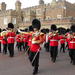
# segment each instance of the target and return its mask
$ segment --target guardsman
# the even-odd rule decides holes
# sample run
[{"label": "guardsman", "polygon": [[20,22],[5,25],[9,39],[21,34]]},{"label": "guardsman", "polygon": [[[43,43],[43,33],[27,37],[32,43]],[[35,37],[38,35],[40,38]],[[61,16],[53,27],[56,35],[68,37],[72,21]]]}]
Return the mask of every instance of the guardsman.
[{"label": "guardsman", "polygon": [[28,56],[29,54],[31,44],[31,40],[33,39],[31,39],[33,32],[33,27],[31,26],[28,27],[28,32],[25,33],[25,40],[24,38],[25,46],[25,51],[28,51]]},{"label": "guardsman", "polygon": [[14,31],[14,25],[12,23],[8,23],[8,29],[7,38],[8,48],[9,52],[9,56],[12,57],[14,56],[14,49],[15,37],[16,35]]},{"label": "guardsman", "polygon": [[28,42],[27,44],[28,38],[28,34],[26,32],[23,36],[23,48],[25,52],[26,50],[27,46]]},{"label": "guardsman", "polygon": [[51,25],[51,29],[52,31],[49,35],[50,45],[49,43],[50,46],[50,50],[51,60],[54,64],[55,63],[58,52],[58,44],[59,36],[57,32],[56,33],[57,28],[56,25],[52,24],[54,25]]},{"label": "guardsman", "polygon": [[75,25],[72,25],[71,28],[72,33],[70,34],[69,43],[68,41],[69,50],[69,54],[71,61],[72,64],[75,65]]},{"label": "guardsman", "polygon": [[66,38],[66,49],[68,49],[69,50],[68,46],[69,38],[71,30],[69,29],[67,29],[66,32],[65,36]]},{"label": "guardsman", "polygon": [[7,54],[7,39],[6,35],[7,33],[6,29],[3,29],[2,34],[1,32],[2,36],[2,41],[1,42],[3,46],[3,53],[6,54]]},{"label": "guardsman", "polygon": [[1,27],[0,30],[0,54],[1,52],[1,43],[2,39],[1,32]]},{"label": "guardsman", "polygon": [[32,37],[30,49],[29,58],[32,65],[34,69],[33,71],[33,75],[37,74],[38,73],[39,61],[40,47],[41,41],[42,43],[42,38],[40,36],[40,32],[39,32],[41,25],[40,21],[38,19],[35,19],[32,21],[32,25],[34,32],[32,35]]},{"label": "guardsman", "polygon": [[60,34],[60,46],[61,44],[60,49],[60,53],[63,48],[63,53],[65,53],[65,37],[63,33],[61,36]]},{"label": "guardsman", "polygon": [[43,29],[45,30],[41,30],[44,34],[44,39],[45,37],[44,43],[44,47],[47,53],[48,51],[49,53],[49,41],[48,41],[49,29]]},{"label": "guardsman", "polygon": [[61,27],[57,29],[59,30],[58,31],[60,39],[59,44],[60,42],[60,53],[61,51],[62,49],[64,54],[65,52],[65,42],[66,36],[65,38],[66,29],[62,27]]},{"label": "guardsman", "polygon": [[16,39],[18,51],[22,51],[22,44],[23,40],[20,38],[22,38],[21,34],[17,34],[16,37]]}]

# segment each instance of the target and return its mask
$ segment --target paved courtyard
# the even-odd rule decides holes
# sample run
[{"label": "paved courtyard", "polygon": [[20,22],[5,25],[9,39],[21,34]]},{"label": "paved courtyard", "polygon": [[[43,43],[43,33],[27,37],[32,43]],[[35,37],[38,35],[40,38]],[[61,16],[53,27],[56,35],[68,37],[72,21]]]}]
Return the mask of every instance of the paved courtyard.
[{"label": "paved courtyard", "polygon": [[[68,55],[68,51],[65,52],[67,53],[63,53],[61,52],[62,53],[59,52],[57,60],[55,64],[54,64],[50,61],[50,57],[49,53],[45,52],[45,51],[43,48],[40,54],[40,61],[39,74],[37,75],[75,75],[75,66],[71,64],[70,63],[70,59]],[[12,58],[11,58],[7,55],[9,54],[5,55],[2,53],[0,55],[0,75],[32,75],[32,71],[33,69],[28,59],[27,55],[26,55],[22,52],[18,53],[17,49],[15,49],[15,56]]]}]

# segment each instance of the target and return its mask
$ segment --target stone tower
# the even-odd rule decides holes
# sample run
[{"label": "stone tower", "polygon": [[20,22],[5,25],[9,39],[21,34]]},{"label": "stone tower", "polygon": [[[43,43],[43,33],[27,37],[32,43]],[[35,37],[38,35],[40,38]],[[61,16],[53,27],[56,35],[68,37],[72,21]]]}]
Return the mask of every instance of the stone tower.
[{"label": "stone tower", "polygon": [[56,0],[52,0],[51,5],[53,7],[55,7],[57,3]]},{"label": "stone tower", "polygon": [[21,2],[18,0],[17,0],[15,4],[15,7],[16,11],[20,11],[21,9]]},{"label": "stone tower", "polygon": [[2,2],[0,5],[0,10],[2,11],[6,10],[6,6],[5,2]]},{"label": "stone tower", "polygon": [[44,1],[43,0],[39,0],[39,5],[43,5],[44,3]]},{"label": "stone tower", "polygon": [[58,0],[60,2],[64,0]]},{"label": "stone tower", "polygon": [[67,1],[65,0],[58,0],[59,2],[63,1]]}]

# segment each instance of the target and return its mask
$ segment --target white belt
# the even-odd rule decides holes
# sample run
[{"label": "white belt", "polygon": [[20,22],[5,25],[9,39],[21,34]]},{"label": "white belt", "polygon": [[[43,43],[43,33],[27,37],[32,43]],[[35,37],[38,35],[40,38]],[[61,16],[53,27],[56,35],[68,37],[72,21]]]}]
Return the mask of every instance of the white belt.
[{"label": "white belt", "polygon": [[0,41],[2,41],[1,39]]},{"label": "white belt", "polygon": [[62,40],[66,40],[64,39],[59,39]]},{"label": "white belt", "polygon": [[49,40],[52,41],[59,41],[57,40]]},{"label": "white belt", "polygon": [[13,37],[7,37],[10,38],[15,38]]},{"label": "white belt", "polygon": [[31,41],[30,39],[29,41]]},{"label": "white belt", "polygon": [[15,38],[13,37],[7,37],[10,38]]},{"label": "white belt", "polygon": [[75,43],[75,42],[69,42],[71,43]]},{"label": "white belt", "polygon": [[62,40],[66,40],[64,39],[59,39]]}]

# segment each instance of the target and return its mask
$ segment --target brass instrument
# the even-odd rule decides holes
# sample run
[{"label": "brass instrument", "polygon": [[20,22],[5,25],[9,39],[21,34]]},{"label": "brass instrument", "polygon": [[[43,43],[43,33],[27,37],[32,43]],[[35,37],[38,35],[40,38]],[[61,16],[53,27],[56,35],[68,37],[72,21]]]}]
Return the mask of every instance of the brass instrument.
[{"label": "brass instrument", "polygon": [[1,31],[1,36],[7,36],[5,35],[9,32],[6,31],[3,31],[2,33]]},{"label": "brass instrument", "polygon": [[28,32],[21,31],[19,28],[18,31],[20,34],[28,34]]},{"label": "brass instrument", "polygon": [[52,36],[56,36],[58,33],[58,31],[52,31],[54,32],[50,32],[49,35]]},{"label": "brass instrument", "polygon": [[35,32],[34,34],[33,32],[32,39],[32,43],[34,44],[39,42],[36,40],[36,36],[37,38],[40,34],[40,32]]},{"label": "brass instrument", "polygon": [[0,35],[1,37],[1,32]]},{"label": "brass instrument", "polygon": [[71,36],[71,38],[75,38],[75,33],[72,33]]},{"label": "brass instrument", "polygon": [[54,37],[55,35],[56,37],[57,32],[55,31],[52,32]]},{"label": "brass instrument", "polygon": [[71,41],[74,37],[75,39],[75,33],[70,33],[72,34],[68,34],[67,39],[68,37]]}]

